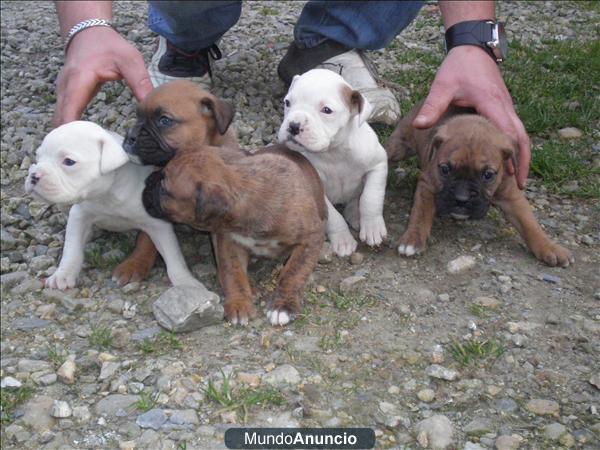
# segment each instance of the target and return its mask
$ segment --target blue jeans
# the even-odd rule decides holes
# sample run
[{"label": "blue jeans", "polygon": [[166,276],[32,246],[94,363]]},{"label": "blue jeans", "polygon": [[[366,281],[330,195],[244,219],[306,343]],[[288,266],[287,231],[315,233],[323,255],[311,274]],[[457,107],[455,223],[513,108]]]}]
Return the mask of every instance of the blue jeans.
[{"label": "blue jeans", "polygon": [[[299,48],[311,48],[329,39],[351,48],[373,50],[386,47],[416,16],[422,5],[423,1],[328,1],[310,0],[304,7],[294,29],[294,39]],[[242,1],[190,1],[166,0],[164,1],[149,1],[149,26],[151,30],[164,37],[176,47],[186,51],[193,51],[211,46],[238,21],[241,13]]]}]

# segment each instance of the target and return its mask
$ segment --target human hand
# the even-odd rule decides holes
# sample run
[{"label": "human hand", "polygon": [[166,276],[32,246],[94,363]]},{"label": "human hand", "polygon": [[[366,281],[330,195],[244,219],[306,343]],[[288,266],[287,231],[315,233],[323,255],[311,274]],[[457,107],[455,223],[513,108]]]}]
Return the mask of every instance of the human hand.
[{"label": "human hand", "polygon": [[514,168],[510,159],[507,163],[508,173],[515,174],[519,188],[524,189],[526,183],[531,157],[531,147],[529,138],[523,124],[517,115],[510,95],[497,65],[484,50],[475,46],[465,45],[452,48],[439,68],[429,93],[413,123],[416,128],[428,128],[434,125],[451,104],[463,107],[472,107],[510,136],[518,143],[519,151],[518,159],[519,168]]},{"label": "human hand", "polygon": [[55,127],[74,120],[79,120],[85,108],[100,89],[104,82],[124,79],[138,100],[142,100],[153,88],[141,53],[112,28],[106,27],[94,27],[81,32],[74,37],[68,49],[65,62],[57,78],[57,103],[52,123]]}]

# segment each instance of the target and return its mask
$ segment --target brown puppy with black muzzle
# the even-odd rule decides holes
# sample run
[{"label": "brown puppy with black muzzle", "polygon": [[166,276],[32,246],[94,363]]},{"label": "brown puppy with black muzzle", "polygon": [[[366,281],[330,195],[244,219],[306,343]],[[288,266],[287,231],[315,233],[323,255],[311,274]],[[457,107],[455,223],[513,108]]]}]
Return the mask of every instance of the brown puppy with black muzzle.
[{"label": "brown puppy with black muzzle", "polygon": [[161,170],[148,176],[142,202],[149,214],[155,217],[189,225],[197,229],[212,232],[219,278],[226,297],[224,306],[226,318],[232,323],[246,325],[256,314],[247,269],[250,254],[270,257],[289,256],[280,274],[277,288],[267,304],[267,316],[273,325],[286,325],[301,311],[301,302],[308,279],[316,265],[325,237],[327,214],[323,187],[318,174],[309,161],[300,154],[289,150],[283,145],[274,145],[225,162],[218,148],[204,145],[177,152],[176,156]]},{"label": "brown puppy with black muzzle", "polygon": [[530,250],[536,257],[550,266],[568,266],[574,262],[571,252],[550,239],[538,223],[523,191],[518,188],[515,177],[506,171],[505,164],[508,159],[512,159],[514,167],[519,167],[516,162],[518,147],[515,142],[486,119],[474,113],[472,109],[451,107],[434,128],[423,130],[414,128],[411,123],[419,109],[419,104],[409,115],[401,120],[385,147],[390,159],[398,160],[417,153],[422,171],[417,186],[408,226],[399,243],[398,251],[401,255],[410,256],[423,252],[430,234],[434,215],[449,215],[457,219],[479,219],[485,216],[491,204],[498,206],[519,232]]},{"label": "brown puppy with black muzzle", "polygon": [[[138,122],[128,133],[123,144],[132,161],[146,165],[164,165],[177,151],[178,147],[196,144],[208,144],[222,147],[224,153],[239,154],[239,146],[235,130],[230,126],[234,115],[233,107],[217,97],[199,87],[191,81],[181,80],[162,85],[150,93],[138,107]],[[143,280],[154,264],[157,254],[156,248],[146,233],[140,232],[137,237],[135,249],[131,255],[114,270],[112,278],[121,285],[134,281]],[[185,123],[186,127],[179,127],[175,133],[174,123]]]}]

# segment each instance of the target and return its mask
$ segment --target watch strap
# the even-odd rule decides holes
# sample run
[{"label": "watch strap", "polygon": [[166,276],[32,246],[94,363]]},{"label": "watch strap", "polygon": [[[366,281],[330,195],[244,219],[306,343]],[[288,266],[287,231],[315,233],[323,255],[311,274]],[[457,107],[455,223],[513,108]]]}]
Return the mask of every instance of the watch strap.
[{"label": "watch strap", "polygon": [[492,32],[495,22],[491,20],[475,20],[460,22],[455,24],[448,29],[445,34],[446,52],[450,51],[452,48],[463,45],[474,45],[483,49],[496,61],[497,59],[492,50],[487,44],[492,38]]}]

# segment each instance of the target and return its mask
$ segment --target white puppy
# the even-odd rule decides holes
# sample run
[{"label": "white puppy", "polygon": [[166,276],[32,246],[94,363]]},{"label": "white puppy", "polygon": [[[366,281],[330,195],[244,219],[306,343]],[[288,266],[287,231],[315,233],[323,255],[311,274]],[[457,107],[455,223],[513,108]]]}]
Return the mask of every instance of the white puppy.
[{"label": "white puppy", "polygon": [[129,162],[127,154],[121,146],[123,138],[91,122],[76,121],[58,127],[47,135],[37,150],[37,163],[31,166],[25,185],[26,191],[48,203],[73,204],[69,213],[62,257],[58,268],[54,274],[46,280],[46,287],[62,289],[74,287],[83,263],[85,245],[91,236],[93,225],[112,231],[122,231],[137,229],[145,231],[151,238],[165,262],[169,278],[174,285],[201,285],[188,270],[171,223],[151,217],[142,205],[142,195],[146,177],[155,169],[151,166],[140,166]]},{"label": "white puppy", "polygon": [[[284,119],[278,133],[278,140],[289,148],[301,152],[315,167],[324,183],[328,213],[327,234],[333,249],[339,256],[349,255],[356,250],[357,244],[351,233],[345,220],[355,229],[360,230],[359,238],[371,246],[380,245],[387,233],[382,213],[387,175],[387,155],[374,131],[366,122],[372,109],[367,100],[338,74],[324,69],[315,69],[294,77],[284,101]],[[335,209],[336,204],[345,204],[344,217]]]}]

